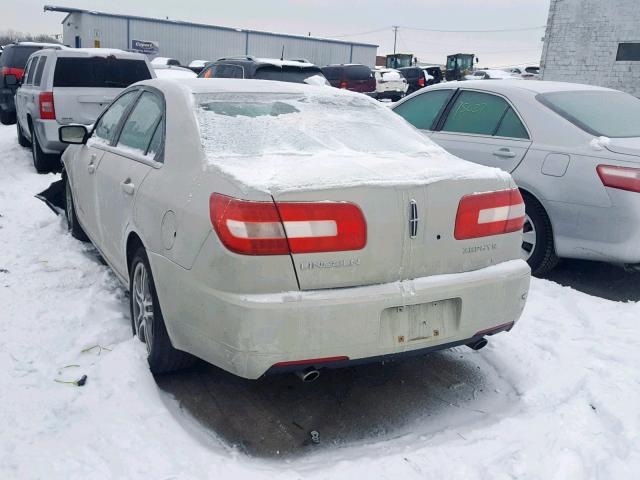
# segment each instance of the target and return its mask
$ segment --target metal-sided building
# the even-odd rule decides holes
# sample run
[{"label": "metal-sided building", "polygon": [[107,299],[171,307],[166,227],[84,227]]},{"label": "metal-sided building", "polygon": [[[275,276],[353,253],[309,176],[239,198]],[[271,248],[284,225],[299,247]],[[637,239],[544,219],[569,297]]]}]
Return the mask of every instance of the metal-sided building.
[{"label": "metal-sided building", "polygon": [[96,47],[124,49],[148,48],[156,56],[175,58],[185,65],[194,60],[214,60],[227,56],[250,55],[258,57],[280,58],[284,49],[284,57],[291,59],[302,58],[321,66],[333,63],[360,63],[371,67],[375,65],[377,45],[350,42],[312,37],[283,34],[178,21],[105,13],[80,9],[46,5],[44,11],[66,13],[63,23],[63,44],[73,47]]}]

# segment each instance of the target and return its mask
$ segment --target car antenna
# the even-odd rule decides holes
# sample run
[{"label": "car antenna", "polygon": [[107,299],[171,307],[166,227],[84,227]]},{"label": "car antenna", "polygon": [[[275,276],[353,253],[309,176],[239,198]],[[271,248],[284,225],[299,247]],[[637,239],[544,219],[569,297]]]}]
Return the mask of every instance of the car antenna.
[{"label": "car antenna", "polygon": [[284,59],[284,51],[285,47],[283,43],[281,57],[281,59],[279,60],[283,61]]}]

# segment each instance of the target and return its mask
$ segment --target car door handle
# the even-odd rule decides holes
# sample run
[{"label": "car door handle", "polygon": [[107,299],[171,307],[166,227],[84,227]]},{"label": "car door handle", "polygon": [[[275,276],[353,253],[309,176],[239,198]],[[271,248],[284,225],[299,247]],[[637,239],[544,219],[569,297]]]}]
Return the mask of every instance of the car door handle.
[{"label": "car door handle", "polygon": [[130,179],[126,179],[126,180],[120,183],[121,187],[124,192],[129,195],[133,195],[133,194],[135,190],[135,186],[131,181]]},{"label": "car door handle", "polygon": [[493,152],[493,155],[496,156],[506,158],[512,158],[516,157],[516,153],[512,151],[507,148],[503,148]]}]

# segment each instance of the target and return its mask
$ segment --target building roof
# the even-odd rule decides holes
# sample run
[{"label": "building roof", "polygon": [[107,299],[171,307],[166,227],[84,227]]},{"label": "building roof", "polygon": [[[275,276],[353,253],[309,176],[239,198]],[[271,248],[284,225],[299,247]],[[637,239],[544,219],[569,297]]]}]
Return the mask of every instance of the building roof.
[{"label": "building roof", "polygon": [[79,13],[100,16],[115,18],[137,20],[176,25],[192,26],[239,32],[245,32],[290,38],[349,45],[371,47],[377,48],[379,45],[337,40],[326,38],[287,34],[229,27],[176,20],[161,19],[157,18],[136,16],[117,14],[63,6],[45,5],[43,11],[61,12],[69,14],[74,13]]}]

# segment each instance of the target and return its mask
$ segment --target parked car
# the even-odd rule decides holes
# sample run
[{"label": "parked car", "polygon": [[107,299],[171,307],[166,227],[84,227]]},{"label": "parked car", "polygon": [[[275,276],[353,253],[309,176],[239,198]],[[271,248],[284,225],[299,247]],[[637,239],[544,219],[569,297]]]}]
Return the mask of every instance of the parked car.
[{"label": "parked car", "polygon": [[428,75],[432,77],[432,80],[428,81],[426,85],[430,85],[440,83],[443,81],[443,76],[441,68],[438,66],[432,66],[424,67],[424,66],[420,68],[422,68]]},{"label": "parked car", "polygon": [[[425,70],[420,67],[406,67],[398,69],[407,81],[408,86],[407,95],[427,86],[429,79]],[[433,80],[433,77],[430,78]]]},{"label": "parked car", "polygon": [[156,78],[196,78],[197,74],[191,69],[187,68],[170,65],[161,65],[157,64],[152,66],[153,70],[155,74]]},{"label": "parked car", "polygon": [[322,67],[322,72],[332,86],[338,88],[372,95],[376,90],[376,80],[370,68],[364,65],[358,64],[335,64]]},{"label": "parked car", "polygon": [[431,143],[383,105],[365,96],[335,89],[281,82],[189,79],[179,82],[158,79],[139,83],[126,90],[105,110],[91,130],[84,126],[60,126],[60,139],[72,144],[63,155],[68,226],[76,238],[90,239],[129,291],[133,330],[145,344],[152,372],[165,372],[190,364],[192,354],[239,376],[255,379],[266,373],[298,369],[308,381],[318,375],[317,369],[417,354],[465,344],[477,349],[486,344],[485,336],[511,329],[524,307],[530,279],[530,267],[519,256],[525,207],[510,175],[460,160]]},{"label": "parked car", "polygon": [[34,167],[40,174],[59,167],[59,155],[67,146],[59,140],[58,125],[74,123],[92,124],[105,107],[125,88],[136,82],[155,77],[145,55],[109,49],[82,49],[44,49],[32,54],[27,63],[26,74],[20,87],[16,93],[17,129],[18,140],[21,146],[31,147]]},{"label": "parked car", "polygon": [[[16,115],[14,99],[17,88],[24,74],[25,66],[30,55],[35,52],[44,48],[50,48],[59,49],[64,47],[62,45],[30,42],[19,42],[6,45],[0,58],[0,123],[7,125],[15,123],[16,119]],[[13,76],[11,77],[7,83],[7,76]]]},{"label": "parked car", "polygon": [[179,60],[173,58],[165,57],[155,57],[151,62],[152,65],[158,65],[177,66],[181,66],[181,64]]},{"label": "parked car", "polygon": [[437,85],[397,103],[395,111],[448,151],[462,158],[485,165],[500,168],[511,173],[522,191],[527,208],[521,257],[528,260],[534,272],[540,274],[552,269],[560,258],[574,258],[612,262],[640,269],[640,100],[620,91],[572,83],[509,81],[493,82],[467,81]]},{"label": "parked car", "polygon": [[482,70],[477,70],[471,74],[464,77],[465,80],[507,80],[521,79],[519,74],[508,71],[493,69],[480,69]]},{"label": "parked car", "polygon": [[204,68],[207,64],[212,63],[210,60],[194,60],[189,63],[188,68],[192,70],[194,73],[199,74]]},{"label": "parked car", "polygon": [[372,96],[378,100],[385,99],[389,99],[393,101],[397,101],[405,95],[408,87],[406,79],[395,69],[382,68],[380,69],[373,70],[376,82],[376,88],[375,92]]},{"label": "parked car", "polygon": [[305,60],[283,60],[246,56],[223,58],[206,66],[198,76],[202,78],[236,78],[270,80],[298,83],[304,83],[320,85],[326,85],[327,82],[319,67]]}]

